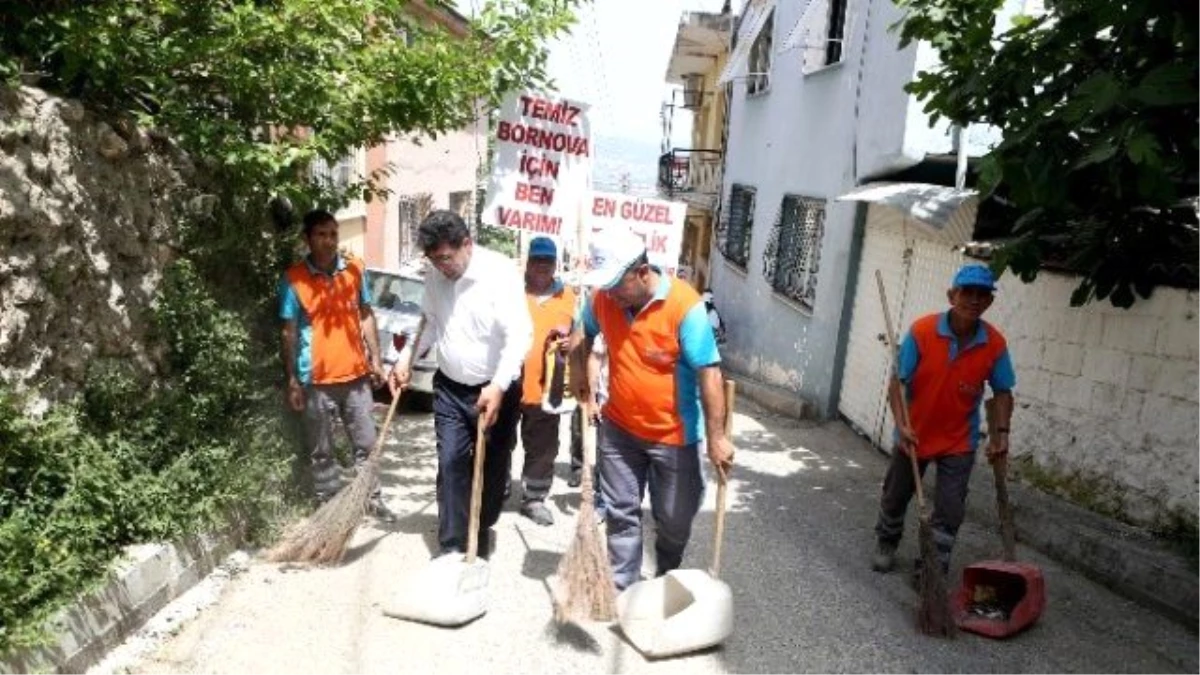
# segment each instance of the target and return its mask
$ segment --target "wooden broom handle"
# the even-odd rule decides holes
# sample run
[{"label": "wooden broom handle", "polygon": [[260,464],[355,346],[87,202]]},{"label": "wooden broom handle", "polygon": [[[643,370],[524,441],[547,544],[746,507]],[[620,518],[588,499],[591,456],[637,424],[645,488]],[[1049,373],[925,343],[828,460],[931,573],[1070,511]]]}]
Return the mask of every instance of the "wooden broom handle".
[{"label": "wooden broom handle", "polygon": [[[886,339],[892,364],[892,376],[898,378],[899,372],[899,347],[896,339],[882,275],[880,270],[876,269],[875,274],[885,322]],[[912,471],[918,508],[923,511],[925,504],[923,489],[919,467],[914,447],[913,451],[905,453],[909,456]],[[899,383],[901,422],[905,427],[911,427],[908,408],[907,395],[903,383]],[[889,399],[891,382],[889,378],[888,385]]]},{"label": "wooden broom handle", "polygon": [[[727,492],[727,478],[718,470],[718,482],[716,502],[716,519],[714,539],[714,550],[711,574],[715,579],[719,576],[725,520]],[[732,440],[732,433],[736,384],[731,380],[725,380],[724,386],[725,402],[725,411],[724,428],[726,436]]]},{"label": "wooden broom handle", "polygon": [[479,528],[483,486],[482,477],[486,451],[486,430],[481,421],[477,425],[477,433],[474,460],[467,543],[466,564],[474,564],[478,551],[478,528]]},{"label": "wooden broom handle", "polygon": [[[376,444],[367,458],[376,460],[381,454],[386,441],[387,433],[400,400],[408,389],[407,385],[392,398],[382,426],[378,434]],[[417,357],[417,348],[426,326],[426,318],[422,315],[413,338],[412,347],[408,359],[407,365],[410,375],[410,383],[412,369]]]}]

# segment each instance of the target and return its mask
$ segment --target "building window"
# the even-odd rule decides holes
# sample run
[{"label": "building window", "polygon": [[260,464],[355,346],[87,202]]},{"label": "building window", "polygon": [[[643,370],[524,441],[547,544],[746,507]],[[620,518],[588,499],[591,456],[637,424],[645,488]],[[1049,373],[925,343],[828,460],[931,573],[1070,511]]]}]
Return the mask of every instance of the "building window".
[{"label": "building window", "polygon": [[334,163],[330,163],[324,159],[319,157],[315,159],[312,165],[311,172],[314,181],[328,189],[339,190],[346,190],[357,177],[357,157],[355,152],[341,158]]},{"label": "building window", "polygon": [[753,216],[755,205],[755,188],[734,184],[731,188],[728,206],[718,224],[718,248],[727,260],[743,270],[747,269],[753,226]]},{"label": "building window", "polygon": [[829,65],[841,62],[843,57],[843,48],[847,16],[848,0],[830,0],[830,9],[826,34],[825,64]]},{"label": "building window", "polygon": [[398,198],[399,220],[399,253],[398,258],[401,263],[414,258],[418,258],[425,252],[418,250],[418,229],[421,222],[429,213],[432,209],[432,196],[427,193],[420,193],[411,195],[403,195]]},{"label": "building window", "polygon": [[771,60],[775,13],[773,9],[751,47],[748,65],[747,92],[750,95],[767,92],[769,86],[769,78],[771,67]]},{"label": "building window", "polygon": [[472,190],[450,192],[448,200],[448,209],[460,216],[469,226],[473,221],[474,212],[472,208]]},{"label": "building window", "polygon": [[796,302],[811,311],[815,304],[819,266],[820,249],[823,236],[825,212],[823,201],[812,198],[788,195],[783,198],[779,217],[773,228],[764,256],[764,275],[776,292]]}]

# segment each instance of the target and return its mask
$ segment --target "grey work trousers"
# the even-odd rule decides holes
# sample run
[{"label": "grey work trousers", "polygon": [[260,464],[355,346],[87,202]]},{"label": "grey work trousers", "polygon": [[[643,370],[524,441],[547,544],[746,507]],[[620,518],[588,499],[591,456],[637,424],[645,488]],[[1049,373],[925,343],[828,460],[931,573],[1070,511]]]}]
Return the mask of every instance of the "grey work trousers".
[{"label": "grey work trousers", "polygon": [[[361,466],[366,460],[377,441],[377,429],[372,415],[373,401],[370,377],[363,377],[346,383],[310,385],[306,388],[305,427],[315,493],[320,502],[332,497],[341,488],[341,470],[334,453],[333,415],[338,415],[342,421],[353,448],[355,467]],[[376,485],[372,494],[378,496],[380,487]]]},{"label": "grey work trousers", "polygon": [[[956,534],[964,519],[969,480],[976,458],[974,453],[948,455],[918,462],[922,477],[928,465],[936,464],[936,490],[933,496],[932,528],[939,561],[944,569],[948,570]],[[894,450],[883,482],[880,509],[875,530],[878,540],[885,545],[895,546],[901,541],[907,507],[915,491],[915,484],[909,457],[898,450]]]},{"label": "grey work trousers", "polygon": [[599,482],[607,514],[608,549],[616,586],[619,591],[639,581],[642,563],[642,500],[649,482],[651,511],[656,527],[655,547],[657,563],[656,575],[661,575],[680,566],[691,533],[692,523],[703,499],[704,483],[697,443],[680,446],[651,443],[631,435],[605,419],[599,428],[598,451]]}]

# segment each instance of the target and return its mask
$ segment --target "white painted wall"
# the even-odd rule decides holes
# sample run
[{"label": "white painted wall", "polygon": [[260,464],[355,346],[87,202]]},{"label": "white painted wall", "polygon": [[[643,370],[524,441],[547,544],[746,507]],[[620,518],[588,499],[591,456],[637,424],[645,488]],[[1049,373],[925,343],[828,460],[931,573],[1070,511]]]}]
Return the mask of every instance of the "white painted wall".
[{"label": "white painted wall", "polygon": [[[1104,302],[1071,309],[1068,299],[1077,282],[1073,276],[1044,272],[1028,286],[1009,274],[1001,278],[996,301],[987,318],[1006,335],[1018,376],[1017,407],[1012,426],[1012,452],[1059,477],[1096,486],[1097,498],[1132,522],[1147,525],[1163,524],[1172,512],[1193,518],[1197,516],[1198,456],[1198,347],[1197,294],[1164,287],[1126,311]],[[854,302],[847,361],[839,409],[854,425],[884,447],[890,444],[892,421],[883,399],[883,387],[891,364],[887,353],[877,336],[883,333],[883,322],[873,270],[883,271],[893,313],[902,327],[923,314],[947,308],[945,293],[954,272],[966,259],[948,246],[920,239],[891,208],[872,206],[864,240],[862,263]]]},{"label": "white painted wall", "polygon": [[[833,377],[838,336],[844,303],[856,211],[854,204],[832,201],[867,176],[908,166],[921,158],[903,156],[909,98],[901,88],[912,76],[916,47],[897,51],[897,37],[887,29],[901,17],[897,9],[887,0],[864,0],[852,4],[848,53],[842,63],[806,75],[801,72],[801,49],[773,55],[769,91],[747,98],[743,80],[734,81],[723,192],[727,199],[732,184],[737,183],[757,188],[750,261],[744,274],[727,263],[718,251],[712,252],[712,284],[716,301],[729,326],[729,342],[723,349],[723,357],[735,368],[766,382],[795,392],[823,415],[833,413]],[[785,193],[826,199],[826,217],[815,308],[810,313],[775,294],[763,274],[762,257]],[[797,21],[802,3],[780,2],[775,9],[774,44],[781,45]]]}]

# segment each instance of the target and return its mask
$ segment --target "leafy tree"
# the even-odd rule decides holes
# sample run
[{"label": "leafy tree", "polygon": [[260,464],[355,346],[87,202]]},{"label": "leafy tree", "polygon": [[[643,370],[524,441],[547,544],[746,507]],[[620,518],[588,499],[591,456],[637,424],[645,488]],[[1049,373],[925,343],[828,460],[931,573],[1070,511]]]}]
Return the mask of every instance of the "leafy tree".
[{"label": "leafy tree", "polygon": [[1105,297],[1115,306],[1130,307],[1137,294],[1147,298],[1157,284],[1197,286],[1197,220],[1196,216],[1198,132],[1197,80],[1198,4],[1171,0],[1048,0],[1042,16],[1020,15],[997,36],[994,23],[1004,0],[897,0],[907,14],[899,27],[903,46],[915,40],[928,41],[940,53],[941,69],[920,73],[907,90],[926,100],[925,111],[959,124],[980,123],[1000,128],[1004,140],[981,161],[980,191],[997,196],[1016,211],[1011,240],[1000,248],[995,264],[1031,281],[1044,264],[1066,266],[1084,277],[1070,300],[1074,306]]},{"label": "leafy tree", "polygon": [[[131,111],[143,125],[165,129],[184,149],[205,160],[234,190],[228,197],[252,201],[257,209],[276,193],[310,204],[317,192],[303,169],[317,156],[333,162],[357,147],[374,145],[392,134],[424,133],[435,135],[464,126],[510,89],[545,82],[545,41],[570,25],[578,0],[489,0],[464,35],[455,35],[426,18],[430,7],[453,12],[445,0],[94,0],[87,2],[45,2],[41,0],[0,0],[0,78],[35,80],[38,86],[117,111]],[[346,201],[348,193],[321,196],[322,200]]]}]

